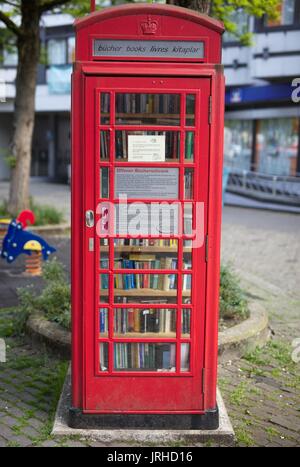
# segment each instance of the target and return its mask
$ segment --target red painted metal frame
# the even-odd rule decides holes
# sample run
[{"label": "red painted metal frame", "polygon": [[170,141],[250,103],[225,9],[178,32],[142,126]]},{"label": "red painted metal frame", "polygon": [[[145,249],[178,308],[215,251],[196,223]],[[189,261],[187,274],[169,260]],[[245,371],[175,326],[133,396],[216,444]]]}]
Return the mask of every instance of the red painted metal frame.
[{"label": "red painted metal frame", "polygon": [[[181,385],[182,389],[181,395],[186,393],[189,403],[192,404],[191,400],[194,394],[196,402],[192,405],[187,406],[191,411],[196,405],[199,411],[202,407],[202,403],[201,392],[196,389],[184,389],[189,386],[182,379],[193,375],[194,384],[197,388],[201,387],[201,381],[202,377],[201,370],[203,366],[203,355],[201,349],[195,353],[195,347],[191,345],[191,371],[186,373],[179,372],[179,366],[177,372],[172,373],[130,372],[125,373],[116,372],[108,374],[98,372],[94,373],[95,368],[99,368],[98,362],[92,372],[97,376],[92,376],[91,362],[97,360],[99,339],[97,339],[98,331],[93,318],[92,322],[90,321],[91,315],[87,312],[84,319],[85,325],[88,326],[88,337],[86,343],[86,376],[85,405],[86,411],[92,410],[97,411],[96,404],[92,402],[91,397],[95,400],[99,398],[99,394],[105,394],[105,385],[111,386],[111,378],[125,378],[129,381],[124,382],[123,386],[119,382],[118,387],[119,391],[126,392],[126,387],[130,386],[130,382],[135,378],[139,378],[139,384],[145,394],[143,405],[149,407],[151,402],[147,396],[147,382],[150,377],[154,377],[153,384],[157,384],[157,379],[169,377],[168,379],[177,377],[176,388],[178,393]],[[100,200],[98,193],[100,187],[99,174],[99,168],[101,165],[110,166],[112,172],[114,166],[122,166],[122,163],[113,161],[114,148],[112,144],[113,151],[110,162],[93,163],[90,157],[87,157],[89,153],[95,154],[99,154],[98,150],[92,150],[93,135],[98,135],[99,126],[92,122],[99,121],[99,112],[93,108],[92,102],[100,102],[97,89],[97,84],[103,82],[101,89],[105,92],[107,84],[110,83],[111,88],[121,93],[131,91],[136,91],[136,86],[139,85],[141,92],[156,92],[156,87],[149,78],[145,79],[148,83],[148,87],[144,86],[142,77],[138,79],[133,78],[127,79],[131,87],[122,86],[123,79],[111,78],[102,80],[94,78],[87,79],[87,86],[91,86],[86,91],[88,98],[86,103],[87,111],[86,109],[87,118],[85,126],[89,129],[86,140],[87,172],[95,164],[96,168],[95,185],[97,187],[95,193],[95,200]],[[110,322],[112,327],[112,310],[119,305],[112,305],[113,301],[113,270],[101,271],[103,273],[110,273],[110,304],[108,307],[104,304],[97,304],[99,285],[99,267],[95,262],[95,258],[99,258],[98,241],[94,259],[90,258],[91,263],[87,262],[86,270],[87,276],[87,284],[86,289],[91,289],[95,288],[95,299],[96,307],[93,305],[90,291],[85,298],[86,310],[97,310],[97,314],[100,307],[111,309],[111,314]],[[159,89],[163,87],[166,93],[183,93],[182,102],[185,102],[185,95],[192,93],[199,94],[199,91],[194,87],[187,88],[189,82],[199,87],[199,82],[182,77],[181,80],[174,79],[164,80],[164,87],[158,82]],[[199,147],[196,145],[199,155],[194,164],[196,169],[195,174],[200,173],[200,165],[202,171],[206,174],[202,179],[201,187],[206,193],[201,192],[201,197],[204,202],[207,198],[208,147],[208,139],[202,138],[203,156],[200,164],[200,154]],[[196,112],[196,116],[202,115],[201,120],[201,124],[206,126],[202,130],[202,134],[208,134],[208,98],[210,91],[210,87],[209,80],[206,79],[206,91],[202,90],[201,111],[200,113],[199,102]],[[204,342],[204,317],[203,313],[204,309],[204,293],[201,297],[195,294],[195,302],[191,305],[191,309],[195,307],[198,311],[194,318],[198,323],[197,327],[202,328],[201,333],[197,332],[197,336],[200,342]],[[195,251],[194,264],[199,264],[198,268],[198,273],[193,275],[193,290],[196,290],[197,278],[204,286],[205,282],[205,278],[204,245],[200,251]],[[178,271],[178,310],[177,314],[178,318],[178,327],[181,331],[181,308],[185,308],[181,295],[182,286],[181,275],[186,274],[193,274],[193,271],[182,270],[182,260],[180,254],[180,266],[182,272]],[[171,339],[151,338],[140,338],[137,342],[177,342],[177,366],[180,362],[180,345],[185,342],[190,343],[190,339],[175,340]],[[166,397],[169,393],[170,381],[165,381],[164,390],[160,382],[160,392],[164,399],[156,403],[161,411],[167,404]],[[182,144],[181,155],[181,160],[176,164],[172,164],[180,169],[181,173],[180,180],[180,193],[182,203],[183,201],[183,168],[184,148]],[[158,270],[154,271],[144,270],[139,270],[139,273],[157,274],[164,273],[170,273],[170,271]],[[92,339],[92,335],[95,339],[96,345],[93,352],[87,350]],[[133,342],[138,340],[132,340],[128,338],[120,339],[114,339],[114,342]],[[113,342],[108,339],[101,339],[101,341],[109,343],[110,349],[110,355],[112,355]],[[180,131],[185,127],[185,111],[182,115]],[[131,270],[115,270],[114,273],[135,273]],[[91,287],[94,279],[90,272],[92,267],[95,271],[95,285]],[[113,177],[111,177],[111,198],[114,192]],[[197,116],[196,121],[196,130],[200,133],[200,125]],[[178,89],[173,89],[168,82],[176,82]],[[143,409],[135,407],[134,412],[141,413]],[[200,262],[202,265],[202,279],[199,275]],[[87,228],[87,237],[92,236],[92,232]],[[111,255],[113,250],[113,241],[110,239]],[[180,410],[181,404],[178,401],[176,413]],[[175,411],[174,402],[171,405],[171,412]],[[159,165],[156,164],[142,164],[150,167]],[[95,206],[87,205],[86,209],[94,208],[95,211]],[[110,357],[110,362],[109,369],[112,370],[112,360]],[[195,358],[197,358],[197,371],[195,371]],[[126,399],[123,395],[123,403],[126,408]],[[113,130],[119,129],[119,125],[114,125]],[[147,126],[147,129],[154,129],[157,127]],[[106,412],[102,405],[101,413]],[[114,110],[112,109],[112,119],[114,119]],[[163,131],[165,129],[162,125],[159,130]],[[92,130],[95,124],[97,131]],[[160,307],[167,308],[167,304]],[[134,126],[130,126],[129,129],[134,129]],[[201,304],[199,303],[198,298],[201,298]],[[185,407],[184,400],[181,406]],[[142,202],[150,202],[150,199]],[[130,307],[136,307],[132,303]],[[102,376],[102,382],[98,379]],[[92,256],[88,253],[87,258]],[[88,244],[88,237],[85,243]],[[91,328],[95,333],[90,332]],[[164,164],[164,166],[169,166],[169,164]],[[134,384],[138,385],[137,380]],[[144,127],[140,126],[140,130]]]},{"label": "red painted metal frame", "polygon": [[[201,413],[216,407],[218,307],[220,260],[220,232],[222,201],[222,152],[223,138],[224,80],[221,67],[217,65],[155,63],[99,62],[92,63],[85,59],[83,48],[88,48],[88,37],[94,26],[103,18],[113,18],[114,12],[122,10],[126,16],[137,12],[148,14],[152,5],[130,6],[107,10],[105,14],[94,14],[90,17],[77,23],[77,33],[84,32],[77,50],[77,62],[74,66],[72,100],[73,110],[81,109],[80,119],[73,111],[72,122],[72,187],[72,304],[73,316],[72,403],[75,408],[83,409],[86,413]],[[87,346],[91,341],[99,342],[98,314],[94,314],[92,333],[87,334],[86,311],[91,305],[94,311],[99,308],[90,303],[91,291],[96,290],[95,286],[96,256],[87,261],[93,263],[92,274],[85,264],[84,257],[88,255],[88,240],[92,235],[96,239],[94,230],[85,231],[84,222],[84,209],[93,209],[96,197],[95,182],[99,188],[99,175],[95,175],[95,168],[87,159],[87,154],[95,154],[94,141],[88,137],[94,130],[95,114],[90,112],[95,96],[94,91],[89,94],[91,76],[116,77],[121,73],[125,76],[155,76],[178,77],[178,82],[187,77],[208,78],[211,84],[210,91],[212,98],[212,124],[205,130],[210,142],[209,147],[208,202],[205,215],[207,220],[208,248],[208,256],[205,297],[205,330],[203,326],[203,359],[205,372],[204,393],[200,401],[201,409],[190,407],[188,401],[182,400],[175,406],[168,410],[157,410],[149,405],[141,410],[127,410],[122,404],[114,409],[103,410],[99,407],[89,409],[86,399],[87,382],[86,378]],[[157,386],[155,392],[150,388],[145,394],[145,401],[155,397],[160,388],[160,381],[168,381],[170,394],[176,397],[176,387],[182,380],[189,381],[194,377],[173,373],[154,375],[143,373],[142,377],[139,373],[135,377],[145,378],[145,388],[153,380]],[[209,41],[214,34],[218,38],[222,29],[219,23],[197,17],[197,21],[212,31],[212,35],[208,35]],[[179,16],[179,9],[182,16],[182,9],[156,6],[151,11],[158,15],[162,10],[164,15]],[[111,392],[118,391],[118,385],[126,375],[118,374],[111,379]],[[195,162],[186,166],[195,168],[195,187],[200,187],[200,166]],[[153,305],[152,308],[189,308],[193,309],[194,305],[180,305],[178,304]],[[210,46],[214,51],[211,56],[220,57],[220,40]],[[145,305],[119,304],[110,308],[141,308]],[[200,277],[196,272],[192,289],[199,290]],[[184,17],[196,22],[195,14],[184,11]],[[195,322],[193,322],[191,339],[183,339],[179,342],[193,342],[194,336]],[[113,316],[110,312],[110,333],[112,333]],[[183,193],[182,166],[181,177],[180,198]],[[137,341],[141,343],[141,339],[123,339],[119,341]],[[164,167],[179,166],[181,164],[164,164]],[[194,273],[195,264],[192,271],[182,270],[182,273]],[[181,323],[178,315],[177,337]],[[104,381],[106,377],[99,374],[100,381]],[[112,160],[106,165],[112,170]],[[126,166],[126,162],[114,165]],[[177,366],[180,357],[177,352]],[[125,127],[133,131],[133,126]],[[101,308],[106,308],[106,304],[101,304]],[[177,341],[167,338],[167,342]],[[95,349],[89,357],[94,357]],[[205,252],[202,248],[202,260]],[[114,277],[111,273],[111,285]],[[190,375],[194,375],[192,366]],[[182,276],[179,272],[179,283]],[[163,126],[158,130],[166,130]],[[110,253],[112,261],[113,249]],[[154,339],[156,343],[162,339]],[[182,246],[179,252],[181,258]],[[161,271],[155,270],[156,275]],[[85,120],[89,112],[89,119]],[[195,345],[192,352],[196,352]],[[197,192],[196,199],[200,198]],[[132,389],[129,383],[128,390]],[[180,283],[177,288],[181,290]]]}]

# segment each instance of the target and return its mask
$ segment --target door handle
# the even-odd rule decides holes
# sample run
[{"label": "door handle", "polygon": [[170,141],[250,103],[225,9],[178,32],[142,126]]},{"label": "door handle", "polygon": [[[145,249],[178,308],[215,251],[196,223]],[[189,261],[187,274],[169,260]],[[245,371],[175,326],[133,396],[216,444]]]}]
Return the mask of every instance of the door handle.
[{"label": "door handle", "polygon": [[86,227],[91,228],[93,228],[95,224],[95,220],[94,213],[92,210],[87,210],[85,216]]}]

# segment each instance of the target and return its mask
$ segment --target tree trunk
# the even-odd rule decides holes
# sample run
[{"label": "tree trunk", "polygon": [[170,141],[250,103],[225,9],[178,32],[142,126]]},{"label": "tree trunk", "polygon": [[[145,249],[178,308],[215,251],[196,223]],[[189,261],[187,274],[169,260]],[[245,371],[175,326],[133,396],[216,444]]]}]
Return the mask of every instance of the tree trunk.
[{"label": "tree trunk", "polygon": [[209,15],[211,12],[212,0],[167,0],[167,3],[179,6],[198,11],[200,13]]},{"label": "tree trunk", "polygon": [[40,45],[39,30],[40,14],[38,8],[38,2],[35,0],[30,1],[22,0],[22,15],[21,36],[17,38],[18,56],[18,64],[16,82],[16,91],[13,134],[11,149],[16,162],[11,174],[10,190],[8,208],[10,215],[16,215],[21,211],[29,207],[29,183],[31,162],[32,140],[34,127],[35,111],[35,97],[37,74],[37,69],[39,61]]}]

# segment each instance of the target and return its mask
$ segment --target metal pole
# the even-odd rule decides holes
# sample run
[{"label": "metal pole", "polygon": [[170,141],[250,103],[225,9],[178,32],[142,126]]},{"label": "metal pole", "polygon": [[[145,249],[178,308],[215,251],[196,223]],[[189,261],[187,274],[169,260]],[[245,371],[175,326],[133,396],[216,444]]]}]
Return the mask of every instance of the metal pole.
[{"label": "metal pole", "polygon": [[91,0],[90,5],[90,7],[91,13],[95,12],[96,8],[96,0]]}]

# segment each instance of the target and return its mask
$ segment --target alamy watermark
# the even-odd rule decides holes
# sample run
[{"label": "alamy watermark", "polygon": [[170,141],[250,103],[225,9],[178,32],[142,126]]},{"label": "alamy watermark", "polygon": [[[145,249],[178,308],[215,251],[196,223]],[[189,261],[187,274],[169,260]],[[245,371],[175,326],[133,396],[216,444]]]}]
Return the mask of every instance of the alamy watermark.
[{"label": "alamy watermark", "polygon": [[143,202],[128,202],[126,195],[120,195],[118,204],[107,201],[98,204],[96,212],[99,216],[99,220],[96,225],[96,230],[98,237],[105,238],[118,236],[134,238],[148,237],[161,238],[175,237],[190,240],[192,248],[200,248],[204,245],[205,235],[205,208],[204,203],[200,202],[193,203],[189,202],[151,202],[147,203]]},{"label": "alamy watermark", "polygon": [[0,363],[6,363],[6,344],[4,339],[0,338]]},{"label": "alamy watermark", "polygon": [[295,103],[300,103],[300,76],[299,78],[295,78],[292,83],[292,87],[295,88],[292,93],[292,101]]}]

